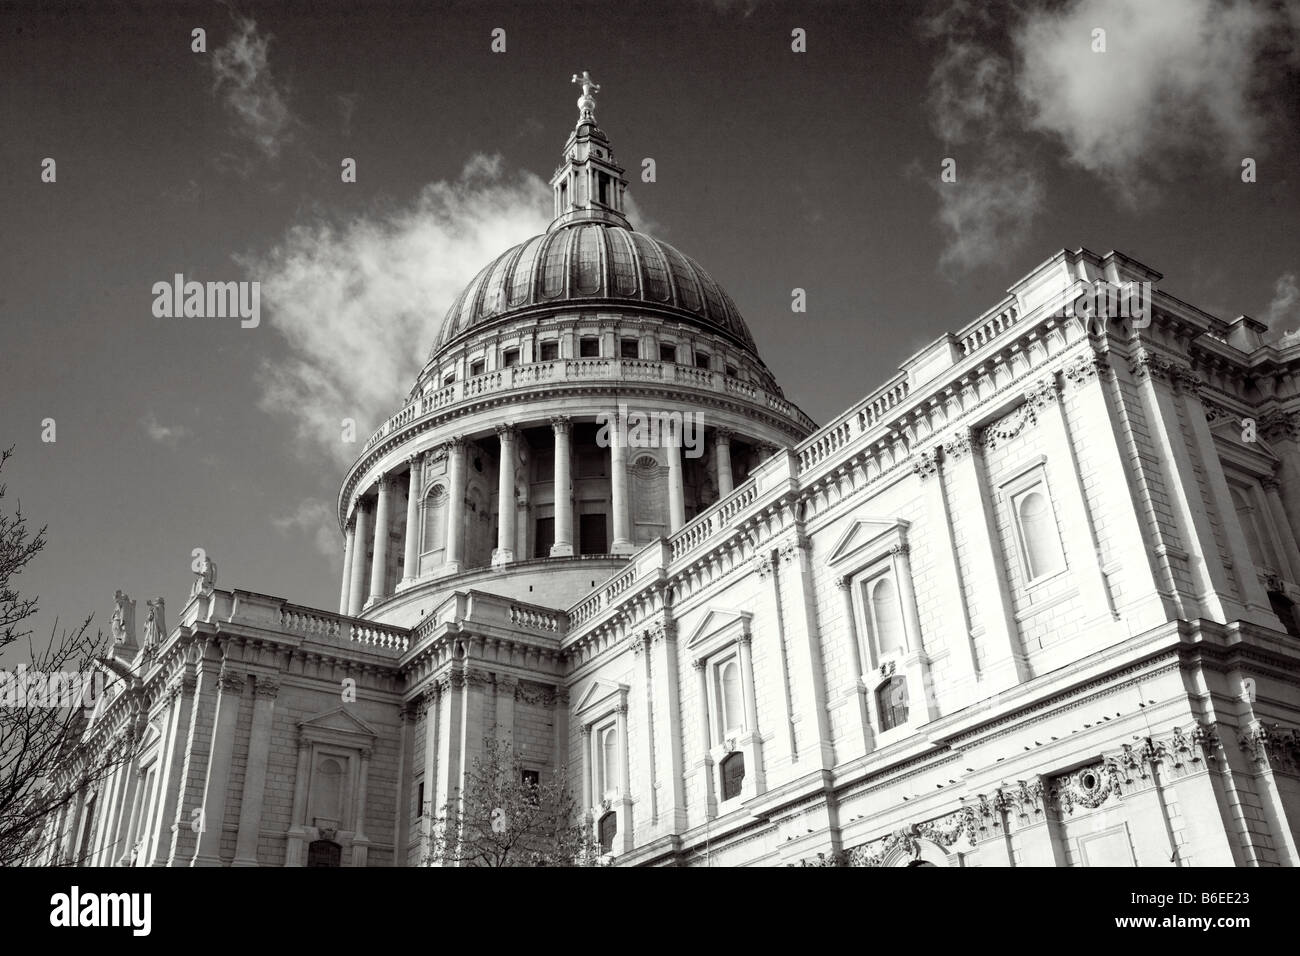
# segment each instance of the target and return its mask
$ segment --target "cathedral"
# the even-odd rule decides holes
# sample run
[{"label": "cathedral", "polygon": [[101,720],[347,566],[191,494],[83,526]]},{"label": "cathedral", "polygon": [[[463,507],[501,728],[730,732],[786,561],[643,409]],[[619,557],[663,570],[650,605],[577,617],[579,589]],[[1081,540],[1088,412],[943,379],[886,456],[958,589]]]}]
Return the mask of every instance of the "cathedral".
[{"label": "cathedral", "polygon": [[[492,740],[510,747],[532,779],[564,768],[585,825],[609,864],[633,866],[1290,866],[1300,859],[1300,346],[1265,344],[1261,322],[1217,318],[1159,289],[1160,273],[1117,252],[1059,251],[1010,286],[1003,300],[903,361],[897,373],[820,427],[783,394],[732,299],[695,259],[636,229],[627,214],[627,178],[594,114],[597,87],[584,73],[578,120],[552,179],[554,218],[547,230],[489,261],[451,305],[403,405],[364,443],[337,495],[343,566],[337,610],[298,606],[206,564],[169,626],[158,598],[138,639],[133,600],[118,592],[105,690],[53,785],[77,792],[49,821],[43,862],[107,866],[415,866],[430,861],[432,825]],[[130,740],[134,758],[80,787],[79,765]],[[1140,309],[1114,309],[1134,289],[1149,290]]]}]

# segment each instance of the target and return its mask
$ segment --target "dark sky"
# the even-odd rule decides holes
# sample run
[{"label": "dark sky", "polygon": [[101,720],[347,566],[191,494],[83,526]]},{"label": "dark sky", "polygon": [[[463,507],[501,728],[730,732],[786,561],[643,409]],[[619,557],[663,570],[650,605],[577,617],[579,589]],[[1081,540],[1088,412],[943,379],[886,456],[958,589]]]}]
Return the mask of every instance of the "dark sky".
[{"label": "dark sky", "polygon": [[[360,441],[400,405],[454,294],[496,253],[545,227],[549,178],[577,114],[570,74],[588,69],[602,86],[596,112],[632,182],[634,222],[700,261],[732,294],[787,396],[822,421],[868,392],[928,340],[972,321],[1029,270],[1064,246],[1124,251],[1165,274],[1162,289],[1228,319],[1245,311],[1280,328],[1298,325],[1297,3],[1083,0],[1045,5],[772,2],[445,4],[421,3],[3,4],[0,13],[0,444],[18,446],[4,474],[11,502],[49,530],[50,545],[21,583],[42,598],[41,626],[93,612],[104,622],[117,586],[138,600],[164,595],[173,621],[189,590],[191,550],[203,547],[219,565],[220,582],[333,609],[342,553],[332,511],[342,471],[361,446],[340,443],[337,421],[355,416]],[[263,282],[262,325],[246,330],[235,319],[155,318],[151,287],[173,277]],[[808,313],[790,313],[791,288],[807,289]],[[340,183],[341,158],[357,160],[358,183]],[[641,158],[656,159],[658,182],[640,183]],[[957,183],[939,183],[943,158],[957,159]],[[207,30],[207,53],[191,52],[192,28]],[[1258,182],[1241,182],[1242,158],[1257,161]],[[43,158],[57,160],[57,182],[40,182]],[[506,29],[506,53],[491,53],[491,30]],[[793,28],[807,31],[807,53],[791,52]],[[55,419],[57,442],[40,441],[45,418]],[[1094,51],[1093,29],[1105,29],[1106,51]]]}]

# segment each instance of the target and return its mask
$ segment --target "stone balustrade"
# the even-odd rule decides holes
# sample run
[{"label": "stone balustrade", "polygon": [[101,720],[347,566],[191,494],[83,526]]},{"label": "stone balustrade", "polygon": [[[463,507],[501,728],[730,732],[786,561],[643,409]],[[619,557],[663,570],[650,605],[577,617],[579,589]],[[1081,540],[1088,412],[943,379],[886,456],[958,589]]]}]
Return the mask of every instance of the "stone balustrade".
[{"label": "stone balustrade", "polygon": [[496,369],[471,378],[434,389],[416,398],[377,429],[363,447],[363,454],[388,436],[422,418],[486,395],[544,384],[608,382],[651,382],[733,395],[763,406],[805,431],[817,427],[813,421],[790,402],[753,384],[714,370],[701,369],[669,362],[635,359],[589,358],[585,359],[558,359]]}]

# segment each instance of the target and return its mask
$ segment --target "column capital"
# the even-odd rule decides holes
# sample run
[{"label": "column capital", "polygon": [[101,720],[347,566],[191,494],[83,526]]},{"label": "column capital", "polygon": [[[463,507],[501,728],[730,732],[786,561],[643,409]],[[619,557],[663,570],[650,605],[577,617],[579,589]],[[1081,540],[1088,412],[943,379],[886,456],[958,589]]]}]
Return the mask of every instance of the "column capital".
[{"label": "column capital", "polygon": [[714,436],[715,444],[724,445],[729,445],[735,434],[734,430],[722,427],[714,428]]},{"label": "column capital", "polygon": [[496,426],[494,430],[499,440],[503,442],[507,442],[514,441],[517,436],[517,430],[513,424],[502,424]]},{"label": "column capital", "polygon": [[556,434],[566,434],[570,432],[571,428],[571,419],[569,416],[559,415],[550,417],[550,423],[553,429]]},{"label": "column capital", "polygon": [[223,669],[218,678],[218,685],[222,692],[241,693],[245,683],[245,675]]},{"label": "column capital", "polygon": [[258,676],[255,683],[255,697],[274,700],[278,694],[281,685],[279,681],[274,678]]}]

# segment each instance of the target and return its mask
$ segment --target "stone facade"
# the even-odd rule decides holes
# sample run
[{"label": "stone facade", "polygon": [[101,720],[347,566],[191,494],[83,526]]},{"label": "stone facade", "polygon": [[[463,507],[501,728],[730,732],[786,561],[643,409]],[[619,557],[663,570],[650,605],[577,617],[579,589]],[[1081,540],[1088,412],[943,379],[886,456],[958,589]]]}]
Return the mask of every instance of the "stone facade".
[{"label": "stone facade", "polygon": [[[818,430],[785,399],[744,336],[685,299],[584,302],[578,265],[563,296],[495,314],[482,304],[520,275],[528,244],[489,267],[457,305],[406,407],[378,430],[346,477],[339,505],[347,546],[338,614],[201,581],[165,640],[104,662],[114,681],[87,730],[84,751],[141,740],[141,755],[50,821],[54,857],[142,865],[415,865],[427,858],[429,811],[452,801],[487,736],[511,741],[524,766],[544,773],[562,765],[613,862],[630,865],[1293,866],[1300,858],[1300,548],[1300,348],[1263,345],[1254,320],[1221,321],[1157,289],[1139,318],[1073,314],[1080,295],[1162,278],[1120,253],[1060,252],[1019,281],[991,311],[906,360],[899,374]],[[606,257],[622,238],[624,180],[586,108],[555,180],[558,229],[600,229]],[[680,440],[636,450],[601,443],[595,424],[630,399],[649,409],[704,413],[706,457],[685,459]],[[548,280],[542,267],[520,280],[535,294]]]}]

